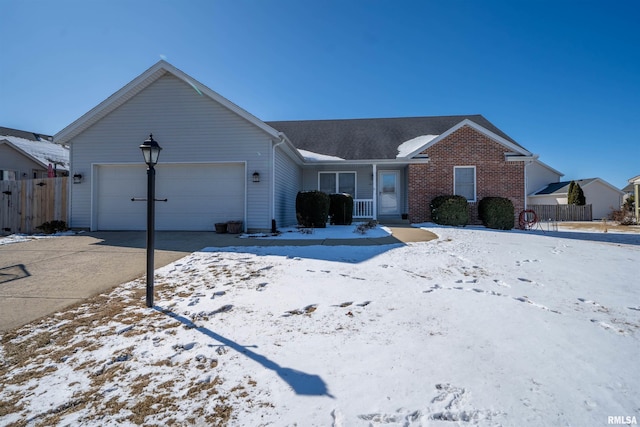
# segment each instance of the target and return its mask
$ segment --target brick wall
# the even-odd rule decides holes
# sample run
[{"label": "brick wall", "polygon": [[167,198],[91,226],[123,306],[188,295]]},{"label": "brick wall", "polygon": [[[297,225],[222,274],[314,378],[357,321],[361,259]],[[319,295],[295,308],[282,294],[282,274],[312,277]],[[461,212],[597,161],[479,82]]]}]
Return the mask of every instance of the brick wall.
[{"label": "brick wall", "polygon": [[[434,197],[441,195],[451,195],[454,191],[454,166],[476,166],[476,196],[478,201],[487,196],[509,198],[514,205],[516,217],[524,207],[524,162],[505,162],[505,153],[510,150],[469,126],[464,126],[423,152],[429,156],[430,161],[426,164],[408,164],[409,218],[411,222],[431,221],[429,204]],[[473,205],[471,222],[477,224],[477,209]]]}]

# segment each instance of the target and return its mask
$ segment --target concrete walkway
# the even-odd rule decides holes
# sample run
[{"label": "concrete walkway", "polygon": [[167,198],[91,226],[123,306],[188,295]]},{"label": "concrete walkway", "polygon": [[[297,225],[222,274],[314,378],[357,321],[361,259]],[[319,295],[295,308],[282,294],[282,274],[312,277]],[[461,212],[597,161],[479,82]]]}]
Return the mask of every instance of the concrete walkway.
[{"label": "concrete walkway", "polygon": [[[144,232],[90,232],[76,235],[34,240],[28,242],[0,245],[0,332],[5,332],[61,310],[119,285],[143,276],[146,271],[146,236]],[[437,238],[433,233],[407,226],[391,226],[393,236],[378,238],[307,240],[254,239],[210,232],[156,232],[155,268],[160,268],[195,251],[208,247],[249,246],[263,246],[350,245],[354,246],[392,244],[425,241]]]}]

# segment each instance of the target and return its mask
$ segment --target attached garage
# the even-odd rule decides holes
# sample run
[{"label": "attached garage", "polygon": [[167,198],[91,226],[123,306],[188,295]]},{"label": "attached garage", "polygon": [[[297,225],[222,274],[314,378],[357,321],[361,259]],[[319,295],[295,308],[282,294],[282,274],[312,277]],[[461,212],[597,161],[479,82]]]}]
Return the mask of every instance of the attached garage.
[{"label": "attached garage", "polygon": [[68,225],[74,229],[103,230],[146,230],[146,203],[142,201],[131,202],[131,198],[146,199],[146,169],[139,146],[151,133],[162,149],[156,169],[156,199],[168,199],[156,202],[155,229],[166,231],[215,231],[215,223],[241,220],[245,231],[270,231],[273,218],[282,226],[296,223],[294,206],[298,188],[302,159],[284,135],[168,63],[160,61],[53,137],[58,144],[70,144],[71,175],[77,178],[70,186]]},{"label": "attached garage", "polygon": [[[168,199],[156,202],[156,230],[166,230],[213,231],[215,223],[234,220],[246,221],[245,210],[246,198],[245,163],[184,163],[182,164],[157,164],[156,169],[156,199]],[[142,164],[94,165],[94,181],[95,185],[93,209],[94,230],[146,230],[146,201],[132,201],[133,198],[146,198],[147,187],[146,166]]]}]

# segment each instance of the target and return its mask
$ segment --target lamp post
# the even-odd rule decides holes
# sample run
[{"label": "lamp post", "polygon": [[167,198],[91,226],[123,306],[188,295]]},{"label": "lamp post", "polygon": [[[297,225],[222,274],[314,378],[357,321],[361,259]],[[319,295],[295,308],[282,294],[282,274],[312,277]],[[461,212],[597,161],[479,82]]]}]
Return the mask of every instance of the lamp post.
[{"label": "lamp post", "polygon": [[154,256],[155,234],[155,165],[158,161],[159,154],[162,148],[158,144],[153,138],[151,133],[149,139],[145,140],[140,146],[145,162],[148,166],[147,173],[147,255],[146,282],[146,303],[147,307],[153,307],[154,287]]}]

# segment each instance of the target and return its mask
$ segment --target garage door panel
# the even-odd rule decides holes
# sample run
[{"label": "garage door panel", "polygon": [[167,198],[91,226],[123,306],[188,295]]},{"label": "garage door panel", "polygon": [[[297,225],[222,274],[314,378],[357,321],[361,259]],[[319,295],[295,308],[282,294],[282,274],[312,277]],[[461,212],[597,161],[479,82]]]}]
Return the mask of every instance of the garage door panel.
[{"label": "garage door panel", "polygon": [[[243,219],[245,199],[244,164],[181,164],[179,165],[157,165],[156,170],[156,199],[167,199],[167,202],[156,202],[156,230],[213,230],[215,223]],[[96,207],[97,228],[101,230],[146,230],[146,202],[131,202],[131,197],[146,198],[146,167],[135,165],[110,165],[98,167]]]}]

